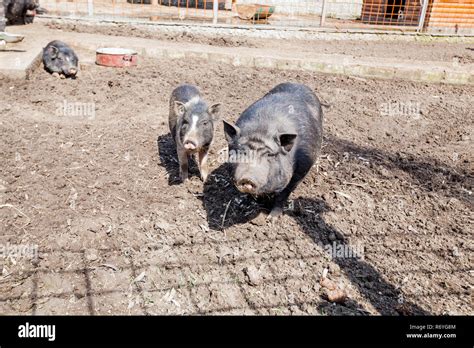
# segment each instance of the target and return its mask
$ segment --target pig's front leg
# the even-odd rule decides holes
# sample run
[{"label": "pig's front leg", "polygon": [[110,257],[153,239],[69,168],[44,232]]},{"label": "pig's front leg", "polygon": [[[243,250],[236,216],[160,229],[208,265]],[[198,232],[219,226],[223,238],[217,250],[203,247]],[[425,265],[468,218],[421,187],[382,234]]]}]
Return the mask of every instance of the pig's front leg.
[{"label": "pig's front leg", "polygon": [[303,178],[292,178],[292,179],[285,189],[276,195],[274,201],[273,207],[270,213],[267,218],[269,220],[272,222],[276,221],[282,214],[284,209],[284,206],[288,199],[290,195],[294,190],[302,179]]},{"label": "pig's front leg", "polygon": [[180,169],[179,167],[179,173],[181,181],[184,182],[188,179],[188,156],[184,148],[179,146],[177,148]]},{"label": "pig's front leg", "polygon": [[208,163],[207,163],[209,148],[205,148],[199,151],[199,165],[201,177],[204,183],[206,181],[209,171]]}]

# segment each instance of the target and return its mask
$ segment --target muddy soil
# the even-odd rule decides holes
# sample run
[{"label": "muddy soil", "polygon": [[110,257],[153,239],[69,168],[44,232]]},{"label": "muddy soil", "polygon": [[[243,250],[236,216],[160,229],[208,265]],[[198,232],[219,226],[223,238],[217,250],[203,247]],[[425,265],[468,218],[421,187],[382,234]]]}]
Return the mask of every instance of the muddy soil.
[{"label": "muddy soil", "polygon": [[[165,60],[140,59],[139,67],[123,70],[86,65],[77,80],[57,80],[39,68],[28,81],[0,80],[1,104],[0,243],[11,251],[0,260],[0,314],[288,314],[353,315],[472,314],[473,241],[472,237],[473,181],[472,141],[474,134],[472,106],[474,87],[373,80],[288,71],[231,67],[197,60],[173,64]],[[275,85],[288,80],[307,84],[330,106],[325,108],[325,139],[321,158],[290,198],[285,214],[274,226],[265,221],[265,212],[253,199],[233,189],[221,151],[226,147],[221,123],[210,158],[212,173],[206,183],[201,183],[194,165],[190,182],[179,184],[177,161],[167,124],[168,100],[171,90],[181,83],[195,83],[210,102],[223,102],[223,117],[234,122],[241,111]],[[323,273],[348,295],[340,304],[329,301],[326,282],[320,283]],[[37,246],[38,258],[32,252],[10,252],[20,246]]]}]

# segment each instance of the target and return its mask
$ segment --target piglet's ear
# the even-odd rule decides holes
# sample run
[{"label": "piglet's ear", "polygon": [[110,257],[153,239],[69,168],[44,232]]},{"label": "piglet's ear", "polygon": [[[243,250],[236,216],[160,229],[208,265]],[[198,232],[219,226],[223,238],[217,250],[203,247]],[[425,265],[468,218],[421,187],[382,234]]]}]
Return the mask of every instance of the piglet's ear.
[{"label": "piglet's ear", "polygon": [[279,140],[280,146],[284,148],[285,151],[289,152],[293,148],[297,134],[285,133],[279,135]]},{"label": "piglet's ear", "polygon": [[184,115],[186,111],[186,108],[184,103],[178,101],[174,101],[174,111],[177,116],[180,117]]},{"label": "piglet's ear", "polygon": [[224,130],[227,142],[230,143],[234,140],[233,139],[237,137],[240,133],[240,129],[236,126],[229,123],[224,120],[223,122],[224,126]]},{"label": "piglet's ear", "polygon": [[59,49],[57,47],[53,46],[51,46],[50,49],[51,58],[54,59],[56,59],[58,57]]},{"label": "piglet's ear", "polygon": [[211,118],[215,121],[218,121],[219,119],[219,114],[221,110],[221,104],[219,103],[218,103],[211,105],[208,109],[208,113],[213,117]]}]

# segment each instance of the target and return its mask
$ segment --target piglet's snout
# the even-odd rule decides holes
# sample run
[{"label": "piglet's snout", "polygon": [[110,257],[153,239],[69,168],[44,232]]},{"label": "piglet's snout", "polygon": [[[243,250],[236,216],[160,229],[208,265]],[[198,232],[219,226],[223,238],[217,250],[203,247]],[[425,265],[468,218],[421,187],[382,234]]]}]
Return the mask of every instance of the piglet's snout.
[{"label": "piglet's snout", "polygon": [[184,142],[184,148],[187,150],[196,150],[197,146],[195,142],[188,140]]},{"label": "piglet's snout", "polygon": [[249,179],[241,179],[236,182],[237,189],[238,188],[241,192],[253,194],[256,193],[256,184],[252,181]]}]

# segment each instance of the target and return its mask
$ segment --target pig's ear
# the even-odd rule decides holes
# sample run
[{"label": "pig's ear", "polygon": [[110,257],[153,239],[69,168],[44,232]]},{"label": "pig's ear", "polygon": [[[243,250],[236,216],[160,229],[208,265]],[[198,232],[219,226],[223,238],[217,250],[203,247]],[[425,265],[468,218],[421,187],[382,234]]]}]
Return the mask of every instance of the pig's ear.
[{"label": "pig's ear", "polygon": [[232,142],[232,140],[240,134],[240,129],[236,126],[229,123],[224,120],[223,122],[224,126],[224,130],[227,142]]},{"label": "pig's ear", "polygon": [[183,116],[185,114],[186,110],[185,104],[181,102],[177,101],[174,101],[174,108],[175,114],[179,116]]},{"label": "pig's ear", "polygon": [[52,59],[56,59],[58,56],[59,49],[56,47],[55,46],[51,46],[50,48],[51,56]]},{"label": "pig's ear", "polygon": [[218,103],[211,105],[208,109],[208,113],[213,117],[211,118],[215,121],[218,121],[219,119],[219,113],[221,109],[221,104],[219,103]]},{"label": "pig's ear", "polygon": [[280,146],[284,148],[284,150],[288,152],[291,151],[292,148],[295,142],[295,140],[297,136],[297,134],[285,133],[279,135],[279,140]]}]

